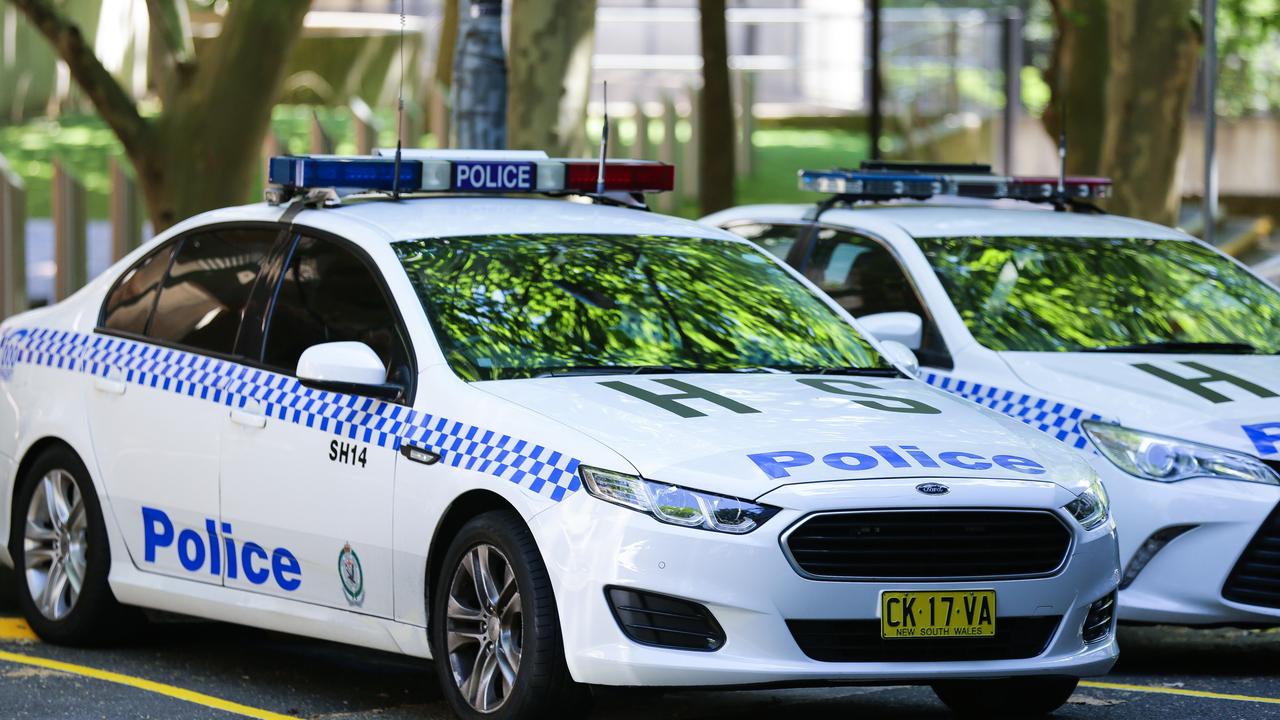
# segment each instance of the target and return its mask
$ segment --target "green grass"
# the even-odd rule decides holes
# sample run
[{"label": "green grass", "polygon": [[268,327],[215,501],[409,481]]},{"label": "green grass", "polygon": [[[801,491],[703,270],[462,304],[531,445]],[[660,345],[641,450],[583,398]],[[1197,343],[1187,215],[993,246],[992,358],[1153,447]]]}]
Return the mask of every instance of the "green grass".
[{"label": "green grass", "polygon": [[[86,186],[90,218],[107,219],[108,213],[110,158],[123,156],[122,148],[110,130],[95,116],[64,116],[56,121],[38,121],[16,126],[0,127],[0,152],[27,184],[27,217],[49,217],[51,213],[51,187],[54,158],[58,158]],[[864,135],[842,130],[790,129],[759,129],[753,134],[755,165],[750,176],[740,177],[736,186],[738,203],[809,202],[814,197],[796,189],[797,169],[855,165],[867,156],[868,144]],[[272,127],[288,152],[305,153],[309,148],[311,106],[278,106],[273,113]],[[319,108],[315,109],[328,136],[336,140],[336,153],[355,153],[353,122],[349,114],[343,109]],[[394,118],[390,112],[377,112],[380,127],[379,146],[394,145]],[[700,214],[694,200],[682,200],[676,213],[690,218]],[[656,148],[662,133],[658,123],[651,123],[651,146]],[[246,202],[261,197],[261,179],[246,195]],[[625,144],[634,136],[634,129],[625,124],[620,129]],[[431,136],[423,135],[419,147],[434,147]],[[687,126],[678,131],[687,135]]]}]

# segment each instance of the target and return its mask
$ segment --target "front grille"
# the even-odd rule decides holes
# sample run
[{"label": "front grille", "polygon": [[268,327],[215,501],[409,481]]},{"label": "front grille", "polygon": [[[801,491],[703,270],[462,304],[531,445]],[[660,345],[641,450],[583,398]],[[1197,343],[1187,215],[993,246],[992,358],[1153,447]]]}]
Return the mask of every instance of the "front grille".
[{"label": "front grille", "polygon": [[715,651],[723,645],[726,638],[724,632],[708,609],[699,603],[665,595],[616,587],[607,587],[606,597],[617,622],[626,636],[635,642],[659,647],[686,650]]},{"label": "front grille", "polygon": [[1280,609],[1280,506],[1277,507],[1265,521],[1240,557],[1224,585],[1222,593],[1225,599],[1246,604]]},{"label": "front grille", "polygon": [[959,510],[908,511],[830,512],[809,517],[786,535],[785,543],[791,557],[802,574],[821,579],[924,579],[1026,577],[1052,574],[1063,564],[1071,544],[1071,532],[1054,514],[1044,511]]},{"label": "front grille", "polygon": [[788,625],[800,649],[811,659],[826,662],[890,662],[991,660],[1032,658],[1043,653],[1060,622],[1061,616],[1040,617],[998,617],[996,624],[996,635],[988,637],[883,639],[879,620],[787,620]]}]

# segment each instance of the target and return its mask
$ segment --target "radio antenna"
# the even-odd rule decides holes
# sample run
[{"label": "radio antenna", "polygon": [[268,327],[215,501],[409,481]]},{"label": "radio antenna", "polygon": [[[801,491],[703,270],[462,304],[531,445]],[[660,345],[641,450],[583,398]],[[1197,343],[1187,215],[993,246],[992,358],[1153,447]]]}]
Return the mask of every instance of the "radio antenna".
[{"label": "radio antenna", "polygon": [[399,53],[399,64],[400,68],[397,107],[396,132],[397,138],[393,169],[394,173],[392,184],[392,198],[398,201],[400,197],[399,187],[400,183],[402,151],[402,137],[404,102],[403,96],[404,80],[404,35],[406,22],[405,5],[404,0],[400,1]]},{"label": "radio antenna", "polygon": [[607,79],[603,84],[604,115],[601,139],[596,194],[603,195],[605,191],[605,171],[610,129],[609,124],[607,90]]}]

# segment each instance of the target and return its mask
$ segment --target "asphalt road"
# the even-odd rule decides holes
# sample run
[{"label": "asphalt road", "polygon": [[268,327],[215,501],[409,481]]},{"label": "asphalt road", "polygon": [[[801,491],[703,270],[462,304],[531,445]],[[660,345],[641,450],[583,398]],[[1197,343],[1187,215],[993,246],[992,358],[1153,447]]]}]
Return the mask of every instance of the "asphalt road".
[{"label": "asphalt road", "polygon": [[[0,718],[78,719],[91,718],[234,718],[237,713],[214,709],[233,703],[242,715],[272,718],[280,715],[322,719],[375,718],[380,720],[449,718],[428,663],[301,638],[209,622],[168,619],[151,623],[140,637],[121,647],[89,650],[59,648],[23,638],[23,624],[3,618],[15,615],[7,573],[0,577]],[[1081,689],[1055,717],[1109,719],[1186,718],[1207,719],[1280,718],[1280,632],[1154,628],[1123,628],[1123,659],[1113,674]],[[951,716],[927,688],[895,687],[739,692],[620,693],[600,698],[595,716],[604,720],[697,720],[728,717],[749,720],[787,716],[815,720],[857,718],[946,718]]]}]

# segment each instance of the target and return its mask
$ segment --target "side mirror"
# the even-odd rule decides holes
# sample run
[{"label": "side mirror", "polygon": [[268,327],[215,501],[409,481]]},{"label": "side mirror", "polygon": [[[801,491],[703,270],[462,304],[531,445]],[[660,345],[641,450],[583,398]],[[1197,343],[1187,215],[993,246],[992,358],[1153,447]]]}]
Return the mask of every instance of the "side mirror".
[{"label": "side mirror", "polygon": [[296,373],[299,382],[305,386],[320,390],[387,399],[394,399],[404,391],[402,387],[386,383],[387,372],[377,354],[366,344],[359,342],[332,342],[315,345],[304,351],[299,360]]},{"label": "side mirror", "polygon": [[918,350],[921,344],[923,327],[923,320],[919,315],[909,312],[886,312],[871,314],[857,318],[859,324],[879,340],[886,341],[895,341],[912,350]]},{"label": "side mirror", "polygon": [[880,344],[886,357],[892,362],[908,372],[913,377],[919,375],[919,362],[914,352],[904,344],[894,340],[882,340]]}]

